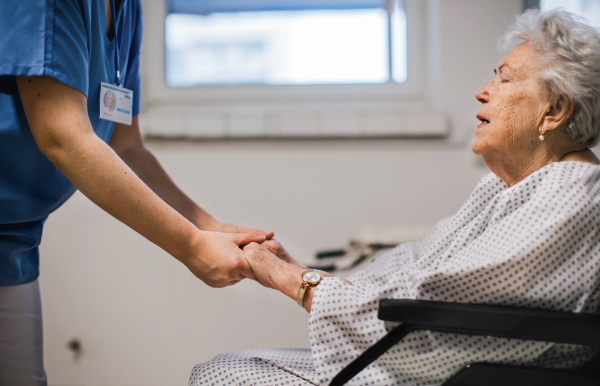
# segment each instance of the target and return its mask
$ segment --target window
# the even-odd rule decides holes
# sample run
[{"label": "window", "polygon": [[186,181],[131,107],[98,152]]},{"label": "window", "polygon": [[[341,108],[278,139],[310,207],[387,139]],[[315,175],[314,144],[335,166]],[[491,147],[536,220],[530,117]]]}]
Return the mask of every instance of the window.
[{"label": "window", "polygon": [[561,8],[567,11],[578,15],[588,20],[589,24],[597,28],[600,28],[600,0],[540,0],[540,9],[544,11],[556,8]]},{"label": "window", "polygon": [[445,136],[448,131],[445,115],[430,112],[427,97],[427,41],[428,33],[426,11],[429,3],[421,0],[142,0],[144,8],[144,42],[142,73],[144,109],[143,128],[145,135],[163,138],[325,138],[352,137]]},{"label": "window", "polygon": [[407,75],[406,50],[406,19],[403,0],[260,0],[170,0],[165,28],[166,46],[166,83],[172,87],[184,87],[208,85],[240,85],[245,84],[278,85],[343,84],[379,84],[389,82],[404,83]]}]

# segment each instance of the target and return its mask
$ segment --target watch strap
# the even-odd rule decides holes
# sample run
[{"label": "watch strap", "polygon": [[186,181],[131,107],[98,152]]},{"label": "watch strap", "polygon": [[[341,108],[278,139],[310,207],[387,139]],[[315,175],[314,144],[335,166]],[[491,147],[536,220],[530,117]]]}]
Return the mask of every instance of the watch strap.
[{"label": "watch strap", "polygon": [[304,300],[306,293],[306,289],[310,286],[306,281],[301,284],[297,297],[297,303],[300,307],[304,308]]}]

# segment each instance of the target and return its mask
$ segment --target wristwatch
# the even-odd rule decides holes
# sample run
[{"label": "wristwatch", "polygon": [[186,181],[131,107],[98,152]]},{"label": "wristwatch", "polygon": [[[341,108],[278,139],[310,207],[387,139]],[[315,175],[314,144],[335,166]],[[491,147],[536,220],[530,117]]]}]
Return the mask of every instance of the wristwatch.
[{"label": "wristwatch", "polygon": [[301,275],[303,282],[300,287],[297,298],[297,302],[300,307],[304,308],[304,300],[307,288],[311,286],[316,286],[320,282],[322,278],[321,274],[315,271],[311,270],[305,270]]}]

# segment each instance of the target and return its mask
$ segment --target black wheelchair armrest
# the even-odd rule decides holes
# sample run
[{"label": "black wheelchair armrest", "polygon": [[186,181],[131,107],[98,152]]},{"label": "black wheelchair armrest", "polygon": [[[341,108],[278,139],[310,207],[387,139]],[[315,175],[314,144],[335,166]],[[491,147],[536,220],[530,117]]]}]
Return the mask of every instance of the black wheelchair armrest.
[{"label": "black wheelchair armrest", "polygon": [[477,304],[448,303],[435,301],[400,299],[382,299],[379,303],[378,318],[382,320],[415,324],[420,326],[419,330],[427,330],[443,332],[517,339],[600,347],[600,316],[593,314],[586,314],[504,306]]},{"label": "black wheelchair armrest", "polygon": [[[329,386],[343,385],[380,356],[410,332],[424,330],[430,331],[538,341],[600,347],[600,316],[593,314],[578,314],[569,312],[553,311],[525,308],[479,304],[450,303],[434,301],[403,299],[383,299],[379,301],[378,318],[382,320],[402,323],[354,360],[334,377]],[[494,366],[481,367],[481,371],[491,374]],[[600,356],[596,356],[590,365],[596,370]],[[540,376],[535,373],[534,378]]]}]

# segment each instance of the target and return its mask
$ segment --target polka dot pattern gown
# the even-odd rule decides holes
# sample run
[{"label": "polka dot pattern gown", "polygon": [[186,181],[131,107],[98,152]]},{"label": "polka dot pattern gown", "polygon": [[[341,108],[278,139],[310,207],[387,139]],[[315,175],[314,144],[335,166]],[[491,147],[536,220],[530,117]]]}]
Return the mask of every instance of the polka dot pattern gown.
[{"label": "polka dot pattern gown", "polygon": [[[384,298],[410,298],[465,303],[483,303],[589,313],[597,313],[600,300],[600,167],[580,162],[558,162],[545,166],[510,188],[498,177],[491,173],[482,179],[455,216],[439,222],[433,234],[418,242],[402,244],[377,259],[365,269],[349,277],[354,286],[338,278],[324,278],[315,291],[309,322],[311,350],[265,349],[222,355],[193,369],[189,385],[327,385],[340,370],[397,325],[376,319],[378,300]],[[579,346],[429,332],[413,332],[350,381],[350,385],[395,385],[428,386],[439,385],[465,365],[474,362],[512,363],[546,367],[569,368],[580,366],[595,353]]]}]

